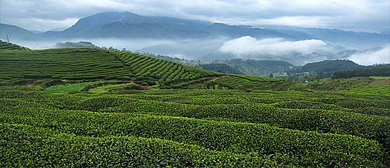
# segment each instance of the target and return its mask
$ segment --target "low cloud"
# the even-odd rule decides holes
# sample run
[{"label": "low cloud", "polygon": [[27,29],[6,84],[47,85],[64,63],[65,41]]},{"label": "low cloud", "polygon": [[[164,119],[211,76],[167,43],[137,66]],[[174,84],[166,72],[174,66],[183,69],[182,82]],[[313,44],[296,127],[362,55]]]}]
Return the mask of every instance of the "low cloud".
[{"label": "low cloud", "polygon": [[367,52],[356,54],[353,55],[348,58],[349,59],[361,65],[365,65],[384,64],[390,64],[390,44],[388,44],[388,45],[380,50],[376,51]]},{"label": "low cloud", "polygon": [[320,40],[313,40],[291,41],[287,41],[283,39],[279,38],[258,39],[248,36],[242,37],[225,42],[221,48],[219,49],[221,52],[233,54],[237,55],[239,57],[243,55],[270,55],[274,56],[290,54],[290,53],[301,54],[305,55],[314,53],[315,52],[323,52],[330,51],[329,46],[324,42]]}]

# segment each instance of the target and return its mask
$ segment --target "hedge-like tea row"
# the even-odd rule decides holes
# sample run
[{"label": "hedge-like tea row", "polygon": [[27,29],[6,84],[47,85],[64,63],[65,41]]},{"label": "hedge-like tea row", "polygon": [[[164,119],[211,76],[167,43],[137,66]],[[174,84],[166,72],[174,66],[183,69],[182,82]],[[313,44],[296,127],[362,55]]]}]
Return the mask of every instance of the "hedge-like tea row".
[{"label": "hedge-like tea row", "polygon": [[[147,113],[165,115],[199,118],[224,118],[227,120],[232,121],[259,123],[266,123],[281,127],[294,129],[354,135],[370,139],[377,140],[382,143],[388,148],[390,147],[388,143],[390,139],[390,118],[385,116],[377,115],[370,115],[346,111],[336,110],[306,109],[283,109],[274,107],[269,105],[257,104],[236,104],[241,102],[233,99],[227,104],[205,105],[195,105],[172,103],[149,100],[143,100],[110,98],[94,98],[86,100],[79,105],[80,109],[95,111],[110,112],[114,112]],[[196,101],[201,104],[202,100],[208,101],[206,99],[192,99],[192,101]]]},{"label": "hedge-like tea row", "polygon": [[277,162],[305,166],[314,166],[318,165],[329,166],[355,166],[362,165],[370,167],[373,166],[381,166],[384,157],[380,146],[376,141],[368,140],[362,138],[345,135],[325,134],[321,133],[297,131],[286,129],[282,129],[266,125],[211,121],[174,117],[151,116],[116,113],[113,114],[93,113],[86,111],[51,110],[44,108],[22,108],[18,106],[9,106],[1,109],[0,121],[8,123],[25,124],[34,126],[54,129],[62,133],[73,133],[77,135],[88,136],[96,136],[100,137],[113,135],[120,136],[130,135],[151,138],[158,138],[176,141],[189,144],[195,144],[212,150],[225,151],[236,153],[263,155],[276,154],[282,155],[290,159],[276,158]]},{"label": "hedge-like tea row", "polygon": [[[175,139],[171,136],[166,137],[159,134],[152,134],[156,132],[165,132],[157,128],[139,127],[152,123],[158,123],[159,117],[156,121],[142,120],[137,114],[149,114],[171,116],[178,116],[221,121],[226,121],[260,123],[267,123],[274,126],[307,131],[314,131],[324,133],[350,134],[377,141],[388,150],[390,146],[390,119],[386,116],[388,101],[385,97],[378,97],[370,102],[371,96],[352,96],[327,93],[311,94],[299,92],[254,92],[248,93],[240,91],[182,90],[172,90],[140,91],[125,95],[113,94],[98,95],[92,94],[57,94],[41,92],[28,92],[5,90],[0,90],[0,107],[1,113],[0,122],[20,123],[62,130],[68,133],[75,133],[79,135],[96,136],[126,135],[131,134],[148,137],[149,136],[174,140],[182,142],[196,144],[213,149],[215,147],[206,145],[202,142],[179,139]],[[312,151],[307,157],[301,152],[292,152],[285,157],[294,158],[289,163],[312,164],[315,160],[311,160]],[[369,107],[359,108],[353,106],[349,109],[339,106],[339,102],[348,102],[361,99],[356,104],[363,102]],[[118,132],[122,126],[121,124],[116,128],[111,128],[117,123],[138,123],[136,126],[122,127],[126,129]],[[156,125],[167,130],[174,129],[176,127],[168,128],[163,125]],[[328,107],[334,110],[322,110],[321,106]],[[273,153],[279,152],[281,148],[273,148]],[[233,146],[217,150],[232,150]],[[212,141],[219,142],[217,137],[213,137]],[[138,130],[149,133],[142,135]],[[176,130],[173,132],[185,132],[185,130]],[[293,100],[291,105],[285,100]],[[87,111],[67,111],[69,110],[89,110]],[[236,148],[246,149],[245,145]],[[168,121],[161,119],[166,123],[170,123],[170,117]],[[214,123],[209,125],[206,127],[214,127]],[[200,124],[206,120],[199,120]],[[178,124],[173,124],[182,127],[187,128]],[[163,134],[169,135],[170,131]],[[235,133],[228,136],[234,137]],[[257,135],[248,134],[254,137]],[[334,155],[328,153],[330,157]],[[147,130],[155,130],[153,132]]]},{"label": "hedge-like tea row", "polygon": [[98,138],[78,136],[70,134],[60,134],[55,131],[27,126],[23,125],[7,124],[0,123],[0,157],[0,167],[280,167],[291,166],[278,163],[271,159],[241,154],[236,154],[228,152],[214,151],[193,145],[187,145],[166,140],[156,139],[141,138],[130,136],[121,136],[123,137],[111,136]]},{"label": "hedge-like tea row", "polygon": [[[185,94],[180,92],[174,93],[168,92],[160,92],[161,95],[139,94],[122,97],[114,96],[83,98],[78,96],[58,94],[43,94],[31,93],[25,96],[31,101],[36,101],[40,104],[46,104],[61,109],[81,109],[93,111],[112,112],[149,113],[153,114],[188,117],[199,118],[216,118],[231,121],[262,123],[267,123],[276,126],[294,129],[355,135],[366,138],[376,140],[384,144],[388,149],[390,146],[390,118],[378,115],[356,113],[358,109],[344,110],[296,109],[292,109],[276,108],[271,105],[259,104],[255,103],[245,104],[245,100],[249,97],[241,96],[227,96],[223,102],[228,104],[207,105],[209,101],[216,103],[221,100],[212,97],[221,97],[224,92],[236,94],[234,91],[211,92],[222,95],[209,96],[208,92],[202,93],[200,90],[198,96],[191,96],[192,98],[187,101],[182,101],[185,97],[189,97],[190,93]],[[182,103],[170,103],[165,101],[180,102]],[[10,96],[19,94],[10,92]],[[167,96],[171,94],[179,96]],[[271,98],[275,95],[270,94]]]},{"label": "hedge-like tea row", "polygon": [[375,115],[368,115],[357,113],[340,111],[305,109],[279,109],[271,106],[263,105],[217,105],[197,106],[183,105],[172,103],[166,103],[146,101],[141,103],[129,104],[120,107],[121,111],[158,114],[179,116],[199,118],[225,118],[232,121],[259,123],[265,123],[281,127],[294,129],[315,131],[354,135],[370,139],[377,140],[382,143],[385,143],[386,148],[390,148],[390,118],[388,117]]}]

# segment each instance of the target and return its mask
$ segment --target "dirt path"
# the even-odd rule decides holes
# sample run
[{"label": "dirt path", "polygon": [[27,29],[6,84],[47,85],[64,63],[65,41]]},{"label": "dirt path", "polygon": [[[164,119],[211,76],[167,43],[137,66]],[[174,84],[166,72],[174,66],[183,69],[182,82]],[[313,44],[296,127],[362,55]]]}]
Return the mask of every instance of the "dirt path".
[{"label": "dirt path", "polygon": [[213,77],[212,82],[214,82],[218,79],[222,79],[227,77],[229,76],[222,76],[218,77]]},{"label": "dirt path", "polygon": [[390,80],[373,80],[375,81],[371,82],[372,85],[390,85]]}]

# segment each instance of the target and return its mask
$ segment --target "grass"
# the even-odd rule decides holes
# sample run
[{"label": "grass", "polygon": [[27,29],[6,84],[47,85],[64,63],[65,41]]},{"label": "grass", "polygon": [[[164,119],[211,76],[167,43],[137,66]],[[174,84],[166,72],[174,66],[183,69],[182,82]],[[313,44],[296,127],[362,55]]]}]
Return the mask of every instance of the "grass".
[{"label": "grass", "polygon": [[347,93],[355,94],[368,95],[375,95],[386,96],[390,96],[390,85],[367,85],[369,86],[364,86],[355,88],[347,91]]},{"label": "grass", "polygon": [[88,91],[91,93],[108,93],[108,92],[124,90],[127,87],[132,87],[137,85],[133,83],[127,83],[125,84],[110,84],[97,87],[93,88]]},{"label": "grass", "polygon": [[390,80],[390,77],[374,76],[369,77],[376,80]]}]

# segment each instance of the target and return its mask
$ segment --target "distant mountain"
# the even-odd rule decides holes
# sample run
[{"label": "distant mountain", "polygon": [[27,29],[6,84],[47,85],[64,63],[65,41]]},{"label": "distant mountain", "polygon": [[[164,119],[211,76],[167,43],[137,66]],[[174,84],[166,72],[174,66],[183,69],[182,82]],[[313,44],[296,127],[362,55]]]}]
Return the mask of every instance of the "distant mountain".
[{"label": "distant mountain", "polygon": [[364,67],[364,69],[355,70],[345,71],[336,72],[332,74],[332,78],[336,78],[335,79],[339,78],[343,78],[362,77],[378,76],[387,77],[385,76],[390,77],[390,64],[385,64],[381,65],[371,66]]},{"label": "distant mountain", "polygon": [[[67,41],[80,40],[91,41],[100,45],[112,46],[116,48],[124,48],[142,53],[151,53],[195,60],[210,61],[221,59],[234,59],[239,58],[255,60],[271,60],[286,61],[295,65],[303,65],[306,63],[327,60],[346,59],[353,54],[379,47],[383,47],[390,43],[390,34],[355,32],[332,29],[305,28],[282,26],[266,26],[259,28],[248,26],[236,26],[219,23],[213,23],[202,21],[156,16],[144,16],[128,12],[106,12],[86,17],[81,19],[74,25],[62,31],[50,31],[40,34],[36,34],[16,26],[1,24],[0,34],[0,38],[5,40],[8,33],[12,40],[19,42],[32,48],[43,48],[34,46],[36,41],[52,43],[54,44],[59,41]],[[250,52],[239,55],[234,53],[220,50],[225,43],[245,36],[249,36],[260,40],[266,38],[277,38],[283,41],[294,42],[305,40],[316,39],[324,41],[326,45],[324,50],[317,50],[307,53],[305,48],[283,52],[268,52],[252,53]],[[129,43],[125,43],[130,39],[140,43],[139,39],[146,39],[154,42],[146,43],[140,47],[135,47]],[[120,46],[116,43],[107,41],[104,45],[105,38],[112,38],[115,40],[120,40]],[[303,42],[310,48],[310,41]],[[29,40],[34,43],[27,43],[21,40]],[[39,44],[46,47],[51,45],[43,44]],[[281,46],[280,49],[289,48]],[[154,43],[156,41],[164,41],[162,42]],[[280,45],[284,45],[282,41]]]},{"label": "distant mountain", "polygon": [[226,64],[215,64],[211,63],[213,64],[202,64],[197,67],[199,67],[203,69],[212,71],[225,73],[232,74],[243,74],[242,72],[237,69],[230,66]]},{"label": "distant mountain", "polygon": [[22,28],[12,25],[4,24],[0,23],[0,39],[7,40],[7,35],[9,36],[10,40],[10,41],[17,40],[37,40],[41,38],[36,34],[32,32]]},{"label": "distant mountain", "polygon": [[63,31],[50,31],[43,34],[44,37],[59,38],[136,38],[167,39],[210,38],[221,37],[236,38],[244,36],[249,36],[257,38],[283,38],[287,40],[294,40],[317,39],[332,43],[336,45],[340,45],[357,48],[364,48],[381,47],[390,42],[390,35],[386,34],[359,32],[346,31],[335,29],[305,28],[281,26],[267,26],[264,28],[258,28],[247,26],[235,26],[218,23],[213,23],[195,20],[181,19],[169,17],[153,16],[144,16],[128,12],[105,12],[86,17],[81,19],[73,26]]},{"label": "distant mountain", "polygon": [[348,60],[326,60],[324,61],[309,63],[301,67],[298,67],[291,72],[298,73],[308,72],[321,73],[329,73],[342,71],[355,70],[364,68],[364,66],[360,65],[357,64],[352,61]]},{"label": "distant mountain", "polygon": [[295,66],[285,61],[264,60],[253,60],[235,59],[231,59],[229,60],[217,60],[212,62],[215,63],[223,63],[229,65],[233,68],[237,69],[247,75],[260,76],[264,76],[268,75],[272,73],[278,73],[286,71],[291,69]]},{"label": "distant mountain", "polygon": [[43,34],[47,37],[68,38],[105,38],[109,37],[116,38],[141,38],[162,39],[167,38],[172,39],[202,38],[213,37],[219,37],[221,36],[235,38],[243,36],[251,36],[261,38],[279,37],[293,40],[298,39],[292,36],[270,30],[268,30],[243,26],[232,26],[220,23],[212,23],[194,20],[190,20],[167,17],[153,16],[143,16],[128,12],[107,12],[94,15],[80,19],[75,25],[63,31],[50,31]]}]

